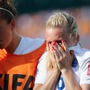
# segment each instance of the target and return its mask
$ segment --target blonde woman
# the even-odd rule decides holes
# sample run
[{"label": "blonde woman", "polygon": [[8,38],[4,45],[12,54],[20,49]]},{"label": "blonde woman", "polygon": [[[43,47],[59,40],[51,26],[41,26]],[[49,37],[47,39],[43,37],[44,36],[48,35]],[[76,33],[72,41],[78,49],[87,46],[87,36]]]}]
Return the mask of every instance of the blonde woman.
[{"label": "blonde woman", "polygon": [[78,26],[76,22],[74,17],[69,14],[65,12],[58,12],[51,15],[46,24],[46,36],[47,52],[44,53],[41,58],[38,65],[37,70],[37,74],[36,76],[34,90],[90,90],[90,51],[86,49],[81,47],[79,43],[79,37],[80,39],[78,32]]}]

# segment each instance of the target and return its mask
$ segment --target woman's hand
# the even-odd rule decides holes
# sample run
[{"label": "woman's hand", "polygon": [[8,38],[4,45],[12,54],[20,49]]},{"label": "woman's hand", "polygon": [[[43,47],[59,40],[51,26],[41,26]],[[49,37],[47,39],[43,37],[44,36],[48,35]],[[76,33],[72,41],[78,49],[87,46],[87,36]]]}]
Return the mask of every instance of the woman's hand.
[{"label": "woman's hand", "polygon": [[55,53],[55,47],[54,47],[56,43],[57,42],[54,42],[50,44],[47,44],[47,48],[49,59],[51,62],[51,63],[53,70],[59,70],[60,71],[57,64],[58,64],[56,59],[55,58],[54,51]]},{"label": "woman's hand", "polygon": [[71,65],[74,57],[74,55],[73,51],[69,51],[67,46],[65,42],[62,40],[62,43],[58,44],[57,42],[56,44],[54,48],[55,48],[54,52],[53,52],[55,60],[58,64],[58,68],[62,71],[61,72],[64,70],[71,69]]},{"label": "woman's hand", "polygon": [[49,57],[51,61],[52,65],[54,69],[57,69],[61,71],[69,69],[71,69],[71,65],[74,57],[74,55],[73,51],[69,51],[67,46],[65,42],[62,40],[61,43],[57,43],[56,41],[53,42],[46,47],[48,47]]}]

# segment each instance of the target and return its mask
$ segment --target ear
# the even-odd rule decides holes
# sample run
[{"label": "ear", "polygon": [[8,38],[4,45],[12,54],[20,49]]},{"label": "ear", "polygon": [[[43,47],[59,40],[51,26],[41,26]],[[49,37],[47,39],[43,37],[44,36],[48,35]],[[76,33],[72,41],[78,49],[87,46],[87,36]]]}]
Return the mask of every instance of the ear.
[{"label": "ear", "polygon": [[16,24],[14,19],[12,19],[11,22],[11,30],[13,31],[15,28]]},{"label": "ear", "polygon": [[80,38],[79,34],[77,34],[77,36],[75,38],[75,43],[77,44],[79,42]]},{"label": "ear", "polygon": [[80,38],[79,33],[76,37],[77,42],[79,42]]}]

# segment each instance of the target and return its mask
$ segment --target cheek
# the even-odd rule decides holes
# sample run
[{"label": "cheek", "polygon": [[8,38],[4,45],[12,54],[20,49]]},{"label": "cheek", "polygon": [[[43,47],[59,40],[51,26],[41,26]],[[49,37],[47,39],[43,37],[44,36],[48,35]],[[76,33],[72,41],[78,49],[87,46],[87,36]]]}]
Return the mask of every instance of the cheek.
[{"label": "cheek", "polygon": [[66,42],[67,46],[69,47],[74,45],[74,40],[70,39],[67,41]]},{"label": "cheek", "polygon": [[49,49],[49,44],[50,43],[46,42],[46,46],[47,52]]},{"label": "cheek", "polygon": [[47,42],[46,43],[46,47],[47,51],[50,51],[52,47],[51,43]]},{"label": "cheek", "polygon": [[12,36],[12,32],[8,30],[7,29],[4,33],[3,31],[3,36],[7,39],[8,39]]},{"label": "cheek", "polygon": [[12,37],[12,32],[8,32],[7,34],[6,32],[6,39],[9,41],[11,41]]},{"label": "cheek", "polygon": [[3,39],[5,47],[7,47],[10,43],[12,39],[12,33],[10,32],[6,33],[5,32]]}]

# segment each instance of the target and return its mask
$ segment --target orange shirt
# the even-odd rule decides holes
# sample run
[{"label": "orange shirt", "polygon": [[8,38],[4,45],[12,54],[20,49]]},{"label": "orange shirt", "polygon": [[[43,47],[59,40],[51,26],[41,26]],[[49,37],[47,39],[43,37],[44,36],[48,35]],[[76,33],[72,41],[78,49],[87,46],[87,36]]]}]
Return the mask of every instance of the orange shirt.
[{"label": "orange shirt", "polygon": [[42,46],[32,52],[31,52],[27,54],[21,55],[17,55],[8,53],[3,49],[4,50],[0,50],[0,90],[32,90],[34,83],[35,75],[37,67],[38,61],[40,57],[43,53],[45,50],[45,42]]}]

